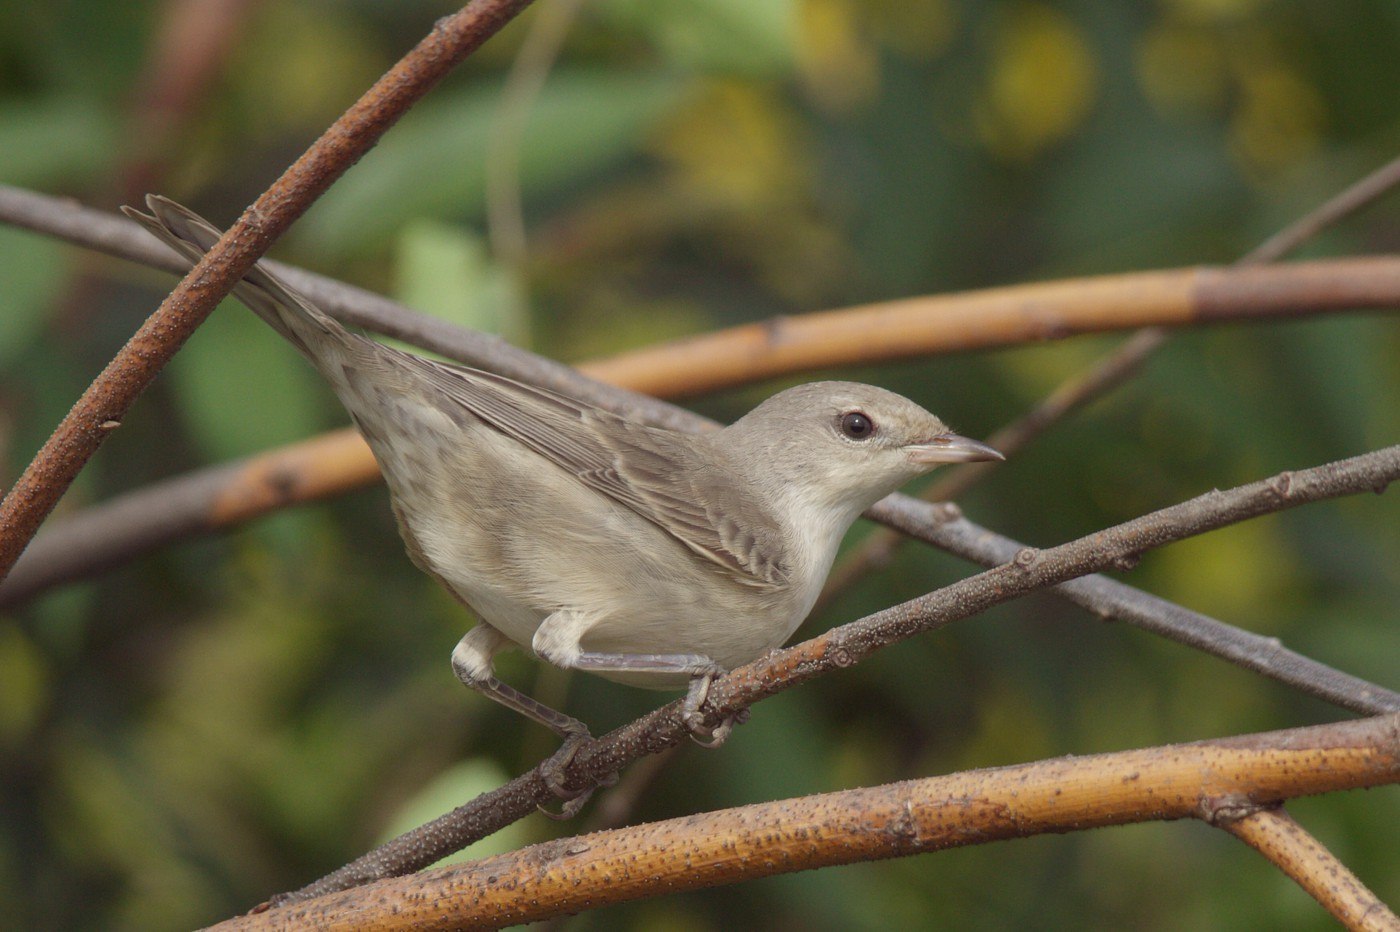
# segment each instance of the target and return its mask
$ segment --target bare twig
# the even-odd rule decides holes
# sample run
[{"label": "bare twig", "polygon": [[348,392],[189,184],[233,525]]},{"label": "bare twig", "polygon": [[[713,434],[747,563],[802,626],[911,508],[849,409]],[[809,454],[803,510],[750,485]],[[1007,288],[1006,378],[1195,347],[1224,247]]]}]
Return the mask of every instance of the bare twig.
[{"label": "bare twig", "polygon": [[[453,327],[366,291],[272,261],[267,266],[334,316],[463,362],[546,387],[664,426],[677,426],[671,406],[656,404],[653,397],[675,398],[709,388],[731,388],[775,374],[828,365],[844,365],[1134,328],[1146,321],[1175,325],[1312,316],[1362,308],[1400,308],[1400,258],[1366,257],[1247,269],[1191,268],[1026,284],[950,295],[931,296],[795,317],[716,332],[704,337],[595,360],[581,367],[592,380],[565,366],[511,346],[497,337]],[[150,266],[177,271],[185,267],[174,254],[128,220],[55,198],[0,185],[0,220]],[[664,373],[688,344],[698,355],[668,379]],[[717,367],[701,386],[689,373],[709,366]],[[738,347],[737,357],[708,357],[706,352],[726,353]],[[598,380],[629,387],[631,394],[600,384]],[[890,328],[906,325],[908,333],[890,333]]]},{"label": "bare twig", "polygon": [[56,519],[41,532],[0,585],[0,607],[16,604],[53,586],[89,576],[175,541],[229,528],[294,503],[306,503],[346,493],[365,486],[365,443],[356,430],[348,427],[273,451],[202,469],[119,496],[68,518]]},{"label": "bare twig", "polygon": [[689,748],[674,747],[642,759],[629,769],[614,787],[596,803],[588,823],[590,832],[619,827],[627,823],[644,795],[668,767]]},{"label": "bare twig", "polygon": [[[1284,647],[1277,639],[1246,631],[1098,574],[1073,579],[1047,590],[1104,619],[1120,621],[1218,657],[1304,692],[1362,714],[1400,713],[1400,694],[1346,673]],[[965,519],[954,505],[929,503],[905,496],[882,503],[891,528],[988,568],[1011,561],[1026,546]]]},{"label": "bare twig", "polygon": [[1290,253],[1328,227],[1368,206],[1400,185],[1400,157],[1397,157],[1364,177],[1274,235],[1241,258],[1240,264],[1255,264],[1273,262]]},{"label": "bare twig", "polygon": [[[574,368],[514,346],[499,337],[449,324],[376,294],[302,269],[264,258],[264,265],[322,308],[343,321],[402,340],[452,359],[563,393],[651,424],[681,430],[706,430],[708,424],[691,413],[644,395],[609,385]],[[181,273],[189,264],[129,219],[22,189],[0,185],[0,221],[156,268]],[[372,468],[364,480],[365,485],[378,476]]]},{"label": "bare twig", "polygon": [[267,248],[324,190],[359,158],[417,100],[458,63],[526,6],[530,0],[475,0],[459,13],[439,20],[432,31],[321,136],[233,225],[134,335],[78,401],[0,504],[0,576],[8,572],[39,526],[96,449],[121,422],[132,403],[214,307]]},{"label": "bare twig", "polygon": [[[1109,568],[1126,565],[1146,550],[1247,519],[1331,497],[1383,489],[1400,475],[1400,445],[1356,457],[1205,495],[1048,550],[1022,548],[1011,561],[928,594],[839,627],[795,646],[779,649],[714,681],[706,708],[711,716],[732,716],[756,702],[815,677],[859,662],[880,648],[941,627],[1027,593]],[[297,902],[371,881],[418,870],[528,814],[554,796],[537,771],[533,771],[391,841],[301,890],[276,898],[274,903]],[[677,700],[616,730],[579,750],[569,768],[567,787],[580,790],[597,784],[634,760],[684,741],[688,733],[681,717],[682,702]],[[883,502],[874,510],[895,521]]]},{"label": "bare twig", "polygon": [[[1365,307],[1400,307],[1400,261],[1385,256],[1251,269],[1183,269],[1031,284],[951,295],[933,296],[782,319],[594,361],[590,369],[638,392],[671,398],[717,387],[733,387],[766,377],[826,365],[843,365],[1133,328],[1147,321],[1174,325],[1314,315]],[[560,363],[541,367],[539,358],[490,336],[463,332],[358,289],[273,263],[271,268],[331,313],[352,323],[400,338],[470,364],[491,368],[497,356],[508,356],[495,371],[585,397],[589,390]],[[40,195],[0,186],[0,220],[160,268],[180,269],[172,254],[128,221]],[[666,369],[690,351],[698,354],[668,378]],[[699,380],[691,374],[723,358],[724,365]]]},{"label": "bare twig", "polygon": [[[1211,820],[1262,854],[1313,897],[1348,929],[1370,932],[1397,932],[1400,928],[1400,919],[1340,861],[1282,809],[1251,804],[1246,815],[1238,817],[1222,817],[1218,814]],[[1224,808],[1227,813],[1236,803],[1236,798],[1225,797]],[[1211,810],[1218,810],[1221,802],[1213,799],[1209,804]]]},{"label": "bare twig", "polygon": [[518,273],[526,261],[527,245],[520,187],[519,164],[521,143],[531,110],[585,0],[556,0],[538,10],[502,89],[497,118],[489,143],[485,167],[485,199],[489,236],[496,259]]},{"label": "bare twig", "polygon": [[997,840],[1139,822],[1199,817],[1220,797],[1267,803],[1303,795],[1400,782],[1400,715],[1128,752],[1057,759],[758,804],[544,843],[503,855],[432,871],[224,922],[217,929],[383,927],[431,929],[498,928],[622,902],[819,867],[889,858]]}]

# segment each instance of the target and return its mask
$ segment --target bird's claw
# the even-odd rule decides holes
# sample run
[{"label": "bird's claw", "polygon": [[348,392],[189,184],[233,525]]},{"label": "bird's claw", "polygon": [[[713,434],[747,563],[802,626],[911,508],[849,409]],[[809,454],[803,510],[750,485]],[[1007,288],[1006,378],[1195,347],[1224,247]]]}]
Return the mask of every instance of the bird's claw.
[{"label": "bird's claw", "polygon": [[719,724],[712,727],[707,724],[702,708],[708,697],[710,685],[716,673],[707,673],[693,678],[683,704],[681,718],[692,740],[704,748],[711,749],[720,747],[727,739],[735,726],[747,722],[750,710],[744,708],[724,718]]},{"label": "bird's claw", "polygon": [[536,806],[541,813],[552,820],[563,821],[575,817],[598,788],[615,785],[619,776],[615,773],[609,774],[594,785],[581,790],[571,790],[566,787],[567,769],[581,748],[591,743],[595,739],[586,731],[569,733],[560,748],[536,768],[547,788],[563,802],[558,813],[547,809],[542,805]]}]

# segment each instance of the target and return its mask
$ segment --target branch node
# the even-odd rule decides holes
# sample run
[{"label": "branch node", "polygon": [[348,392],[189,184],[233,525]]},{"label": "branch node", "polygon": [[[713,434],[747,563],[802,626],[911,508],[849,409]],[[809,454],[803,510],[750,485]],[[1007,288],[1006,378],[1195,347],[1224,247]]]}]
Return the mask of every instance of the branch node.
[{"label": "branch node", "polygon": [[955,502],[949,501],[934,503],[930,516],[934,522],[941,524],[951,523],[964,517],[961,509]]},{"label": "branch node", "polygon": [[1028,570],[1034,566],[1040,558],[1041,553],[1039,549],[1034,547],[1023,547],[1016,552],[1013,563],[1018,567],[1024,570]]},{"label": "branch node", "polygon": [[266,234],[267,218],[257,202],[247,207],[241,219],[244,230],[246,235],[260,237]]},{"label": "branch node", "polygon": [[1289,472],[1283,472],[1271,479],[1268,484],[1270,489],[1283,500],[1288,500],[1291,496],[1293,484],[1293,473]]},{"label": "branch node", "polygon": [[1228,793],[1223,795],[1203,797],[1199,805],[1199,817],[1208,824],[1219,827],[1229,825],[1262,810],[1278,808],[1278,804],[1259,804],[1243,794],[1235,793]]},{"label": "branch node", "polygon": [[785,315],[775,315],[765,320],[760,323],[764,342],[770,348],[778,346],[785,342],[790,321],[789,317]]},{"label": "branch node", "polygon": [[1124,571],[1129,571],[1135,568],[1139,563],[1141,559],[1141,553],[1135,552],[1120,556],[1113,561],[1113,565],[1116,569]]},{"label": "branch node", "polygon": [[896,841],[917,840],[919,836],[919,828],[917,819],[915,815],[915,804],[913,799],[905,799],[903,805],[898,811],[895,817],[891,819],[887,826],[887,831]]}]

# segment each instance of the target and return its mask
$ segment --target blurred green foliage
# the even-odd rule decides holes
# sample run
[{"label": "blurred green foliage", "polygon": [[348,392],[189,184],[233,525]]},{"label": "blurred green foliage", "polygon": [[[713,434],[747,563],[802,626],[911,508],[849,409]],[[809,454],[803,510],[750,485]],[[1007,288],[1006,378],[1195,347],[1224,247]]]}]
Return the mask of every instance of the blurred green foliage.
[{"label": "blurred green foliage", "polygon": [[[1060,276],[1230,260],[1400,149],[1400,10],[1391,0],[1158,0],[1152,3],[913,0],[595,0],[586,4],[525,123],[517,160],[529,244],[523,264],[496,261],[488,247],[486,164],[506,74],[540,8],[505,30],[410,115],[299,223],[281,254],[569,361],[723,325],[856,302]],[[219,919],[336,867],[384,836],[533,764],[553,740],[455,683],[446,659],[469,619],[404,558],[379,489],[164,551],[10,613],[0,623],[0,921],[17,928],[180,928]],[[720,753],[685,750],[642,800],[636,819],[976,767],[1335,720],[1341,713],[1228,666],[1038,596],[1002,608],[765,703]],[[109,206],[138,197],[137,178],[225,223],[445,10],[445,3],[304,0],[248,5],[226,62],[163,131],[151,130],[156,37],[173,19],[174,4],[74,0],[0,6],[0,180]],[[1400,435],[1400,333],[1391,319],[1376,315],[1182,333],[1139,378],[1003,466],[963,503],[975,519],[1036,544],[1052,544],[1205,491],[1394,443]],[[1037,839],[775,879],[618,908],[575,920],[573,928],[1331,928],[1326,914],[1273,868],[1232,839],[1196,824],[1164,824]],[[1391,687],[1400,686],[1400,504],[1391,496],[1325,504],[1220,532],[1147,557],[1130,580]],[[312,373],[251,316],[231,304],[195,337],[61,504],[66,513],[152,481],[345,423]],[[157,299],[167,278],[0,229],[0,448],[12,479],[75,397]],[[909,393],[975,436],[988,434],[1118,341],[1081,340],[841,373]],[[1298,817],[1392,905],[1400,904],[1400,788],[1298,802]],[[663,696],[549,672],[505,656],[502,673],[605,730],[654,706]],[[807,626],[815,631],[923,592],[968,571],[949,557],[911,548]],[[1396,249],[1400,236],[1395,197],[1308,245],[1314,256]],[[774,386],[696,400],[705,413],[731,419]],[[579,829],[533,818],[512,830],[510,845]]]}]

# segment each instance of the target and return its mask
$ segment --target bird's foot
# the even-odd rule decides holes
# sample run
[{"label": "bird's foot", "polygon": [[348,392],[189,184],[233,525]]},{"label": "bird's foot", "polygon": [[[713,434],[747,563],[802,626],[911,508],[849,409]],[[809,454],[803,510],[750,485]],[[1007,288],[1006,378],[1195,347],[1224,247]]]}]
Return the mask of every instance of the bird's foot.
[{"label": "bird's foot", "polygon": [[725,718],[715,726],[708,726],[702,707],[707,699],[712,679],[724,671],[717,671],[699,675],[691,679],[688,691],[682,707],[682,721],[694,742],[708,749],[718,748],[725,742],[735,726],[746,722],[750,715],[749,709],[744,708]]},{"label": "bird's foot", "polygon": [[558,812],[548,810],[542,805],[537,807],[542,814],[551,819],[558,821],[568,820],[576,816],[598,788],[615,785],[619,776],[615,772],[608,775],[595,784],[580,790],[571,790],[566,786],[567,770],[581,748],[591,744],[594,740],[586,728],[581,731],[571,731],[566,734],[560,748],[536,768],[547,788],[563,802]]}]

